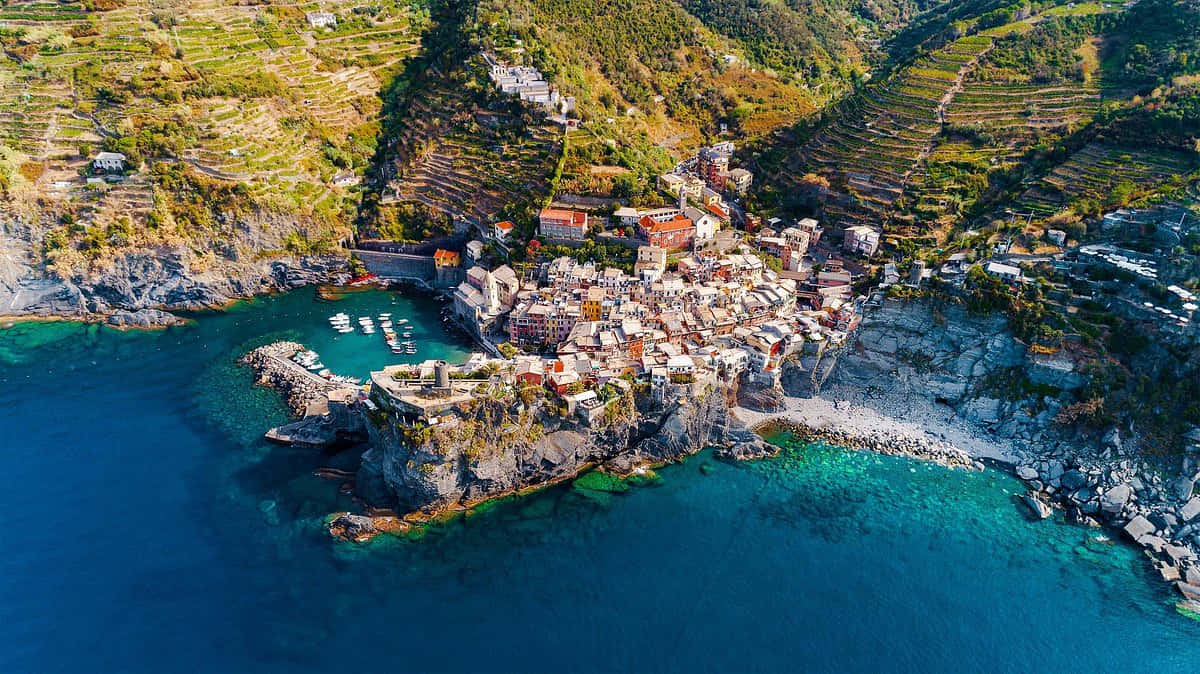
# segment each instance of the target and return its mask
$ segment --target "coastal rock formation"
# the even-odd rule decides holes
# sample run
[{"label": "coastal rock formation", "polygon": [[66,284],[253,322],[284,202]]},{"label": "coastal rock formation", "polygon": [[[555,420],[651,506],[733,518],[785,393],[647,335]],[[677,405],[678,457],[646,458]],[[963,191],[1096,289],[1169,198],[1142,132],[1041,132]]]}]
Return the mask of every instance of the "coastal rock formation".
[{"label": "coastal rock formation", "polygon": [[570,478],[591,467],[627,475],[642,466],[674,461],[710,445],[748,444],[757,446],[761,441],[748,438],[746,430],[732,427],[723,396],[710,393],[690,394],[680,390],[670,404],[638,406],[631,395],[615,404],[620,411],[594,427],[557,414],[539,401],[524,409],[498,400],[476,399],[468,416],[451,427],[431,431],[415,430],[385,415],[373,415],[368,428],[372,448],[365,453],[356,482],[356,493],[370,504],[410,512],[434,513]]},{"label": "coastal rock formation", "polygon": [[83,318],[116,315],[121,311],[134,312],[145,309],[190,310],[222,307],[233,301],[263,293],[287,290],[329,280],[347,269],[347,257],[343,254],[301,256],[284,253],[287,234],[296,232],[299,223],[287,217],[260,215],[231,224],[224,238],[194,243],[164,243],[142,248],[129,247],[106,251],[103,258],[69,267],[48,268],[40,253],[45,229],[39,222],[0,214],[0,315],[54,315]]},{"label": "coastal rock formation", "polygon": [[[1070,393],[1087,383],[1082,367],[1066,355],[1034,353],[1010,334],[1003,316],[974,316],[957,307],[918,302],[887,301],[866,313],[857,332],[842,347],[826,349],[786,362],[780,383],[787,394],[805,396],[827,393],[900,420],[915,410],[945,409],[1002,445],[1015,473],[1032,491],[1020,498],[1038,520],[1051,515],[1051,506],[1062,508],[1070,521],[1119,528],[1144,549],[1164,579],[1173,582],[1200,574],[1200,499],[1192,496],[1200,471],[1200,430],[1189,434],[1191,449],[1177,468],[1138,455],[1120,428],[1114,427],[1093,436],[1054,422]],[[922,456],[922,449],[905,451],[903,443],[874,434],[867,438],[817,435],[813,437],[855,447]]]},{"label": "coastal rock formation", "polygon": [[112,326],[120,328],[130,328],[145,329],[175,325],[181,322],[179,318],[168,312],[155,309],[142,309],[134,312],[123,310],[118,310],[108,316],[107,323]]}]

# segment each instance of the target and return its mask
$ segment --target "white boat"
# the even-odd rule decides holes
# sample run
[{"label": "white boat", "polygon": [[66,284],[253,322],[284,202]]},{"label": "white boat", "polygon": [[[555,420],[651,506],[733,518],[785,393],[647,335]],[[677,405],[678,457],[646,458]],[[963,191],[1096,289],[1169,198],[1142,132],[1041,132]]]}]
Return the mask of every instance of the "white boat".
[{"label": "white boat", "polygon": [[403,333],[402,332],[402,336],[406,338],[408,338],[412,337],[412,333],[407,331]]},{"label": "white boat", "polygon": [[350,333],[354,332],[354,328],[347,326],[337,328],[337,332],[345,334],[346,333]]}]

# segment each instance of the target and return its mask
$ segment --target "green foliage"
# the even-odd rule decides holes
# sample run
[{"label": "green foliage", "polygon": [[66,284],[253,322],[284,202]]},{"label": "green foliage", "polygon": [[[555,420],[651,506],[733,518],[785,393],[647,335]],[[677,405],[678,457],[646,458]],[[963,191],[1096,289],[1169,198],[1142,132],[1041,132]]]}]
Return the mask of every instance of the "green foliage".
[{"label": "green foliage", "polygon": [[190,98],[231,97],[245,100],[287,95],[290,89],[273,73],[255,70],[247,73],[202,72],[199,80],[187,86],[184,90],[184,96]]}]

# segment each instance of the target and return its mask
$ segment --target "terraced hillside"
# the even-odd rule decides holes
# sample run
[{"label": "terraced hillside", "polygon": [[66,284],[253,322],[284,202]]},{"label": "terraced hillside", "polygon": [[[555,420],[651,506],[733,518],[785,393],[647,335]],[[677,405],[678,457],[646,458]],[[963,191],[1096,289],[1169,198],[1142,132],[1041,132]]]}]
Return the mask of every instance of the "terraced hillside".
[{"label": "terraced hillside", "polygon": [[1102,142],[1092,142],[1071,156],[1025,191],[1015,203],[1016,210],[1037,215],[1047,215],[1088,202],[1107,206],[1130,200],[1168,184],[1174,184],[1200,168],[1200,161],[1195,153],[1176,151],[1163,148],[1138,148],[1122,147]]},{"label": "terraced hillside", "polygon": [[[203,175],[247,184],[251,195],[274,209],[344,226],[351,201],[345,189],[331,186],[333,175],[362,168],[372,153],[378,130],[379,90],[417,49],[426,17],[406,3],[313,2],[282,6],[234,4],[217,0],[89,0],[90,12],[78,3],[12,2],[0,10],[6,59],[0,60],[0,142],[26,156],[33,169],[23,171],[29,191],[55,201],[54,208],[71,214],[75,222],[104,224],[123,214],[140,221],[155,207],[148,173],[136,174],[123,183],[87,188],[80,177],[89,155],[101,149],[124,152],[135,165],[164,159],[186,161]],[[337,27],[313,28],[305,14],[321,8],[337,18]]]},{"label": "terraced hillside", "polygon": [[[381,201],[385,209],[419,210],[423,222],[432,221],[432,232],[457,230],[467,226],[485,228],[500,210],[514,203],[536,203],[550,196],[550,181],[562,149],[562,128],[545,121],[543,114],[493,92],[483,73],[481,60],[472,57],[469,66],[440,79],[436,86],[421,87],[408,101],[405,113],[396,122],[390,140],[392,155],[385,167],[386,182]],[[401,238],[426,238],[430,233],[385,229],[390,217],[385,212],[371,222],[372,234]]]},{"label": "terraced hillside", "polygon": [[784,183],[797,183],[805,173],[814,172],[827,178],[840,198],[833,199],[827,207],[830,216],[845,224],[862,223],[876,224],[886,219],[918,171],[942,130],[946,107],[983,54],[991,47],[991,38],[977,35],[961,38],[933,55],[924,57],[886,81],[866,88],[840,105],[834,113],[834,121],[823,128],[799,150],[785,170],[782,179]]},{"label": "terraced hillside", "polygon": [[1035,144],[1089,122],[1101,104],[1093,14],[1116,11],[1099,5],[1070,7],[1071,17],[1062,17],[1066,5],[957,38],[843,102],[827,116],[833,118],[796,151],[776,178],[783,187],[800,184],[806,174],[814,173],[830,181],[831,195],[824,208],[834,223],[885,225],[895,234],[919,235],[952,222],[991,188],[990,173],[1009,167]]}]

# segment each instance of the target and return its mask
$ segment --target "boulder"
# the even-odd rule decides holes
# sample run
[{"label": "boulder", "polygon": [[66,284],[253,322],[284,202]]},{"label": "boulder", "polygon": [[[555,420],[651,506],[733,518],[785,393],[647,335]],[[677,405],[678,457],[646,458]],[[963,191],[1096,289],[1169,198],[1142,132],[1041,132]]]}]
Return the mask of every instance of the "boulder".
[{"label": "boulder", "polygon": [[1200,566],[1189,566],[1186,571],[1185,576],[1186,582],[1192,585],[1200,586]]},{"label": "boulder", "polygon": [[1196,554],[1189,548],[1181,546],[1171,545],[1165,545],[1163,549],[1169,558],[1174,564],[1178,565],[1186,561],[1191,561],[1196,559]]},{"label": "boulder", "polygon": [[1180,515],[1184,521],[1190,521],[1200,514],[1200,497],[1194,497],[1187,501],[1187,502],[1180,510]]},{"label": "boulder", "polygon": [[1125,533],[1130,536],[1131,540],[1137,541],[1144,536],[1154,533],[1155,529],[1151,522],[1146,518],[1139,515],[1128,522],[1124,528]]},{"label": "boulder", "polygon": [[1191,499],[1194,486],[1194,482],[1191,478],[1183,477],[1179,477],[1173,484],[1173,490],[1177,498],[1181,501],[1186,501]]},{"label": "boulder", "polygon": [[1143,547],[1151,550],[1156,553],[1162,552],[1168,544],[1165,540],[1160,537],[1153,535],[1145,535],[1137,539],[1137,543]]},{"label": "boulder", "polygon": [[1027,481],[1036,480],[1038,477],[1038,471],[1033,466],[1019,466],[1016,470],[1016,476],[1021,479]]},{"label": "boulder", "polygon": [[1114,516],[1119,515],[1129,501],[1132,491],[1130,487],[1126,484],[1120,484],[1113,487],[1101,495],[1100,503],[1100,507],[1103,512],[1109,515]]},{"label": "boulder", "polygon": [[1034,516],[1038,519],[1047,519],[1052,513],[1051,508],[1039,499],[1030,494],[1026,494],[1021,497],[1023,502],[1028,506]]},{"label": "boulder", "polygon": [[1046,481],[1051,482],[1061,479],[1065,472],[1064,467],[1062,462],[1056,459],[1053,459],[1047,462],[1046,473]]},{"label": "boulder", "polygon": [[1087,482],[1086,477],[1078,470],[1073,469],[1064,472],[1060,479],[1062,487],[1069,491],[1074,491],[1084,486]]},{"label": "boulder", "polygon": [[1187,599],[1195,601],[1200,601],[1200,587],[1192,584],[1180,581],[1175,584],[1177,588]]},{"label": "boulder", "polygon": [[1164,562],[1156,562],[1155,566],[1159,572],[1163,580],[1167,582],[1172,582],[1179,581],[1181,578],[1179,568]]}]

